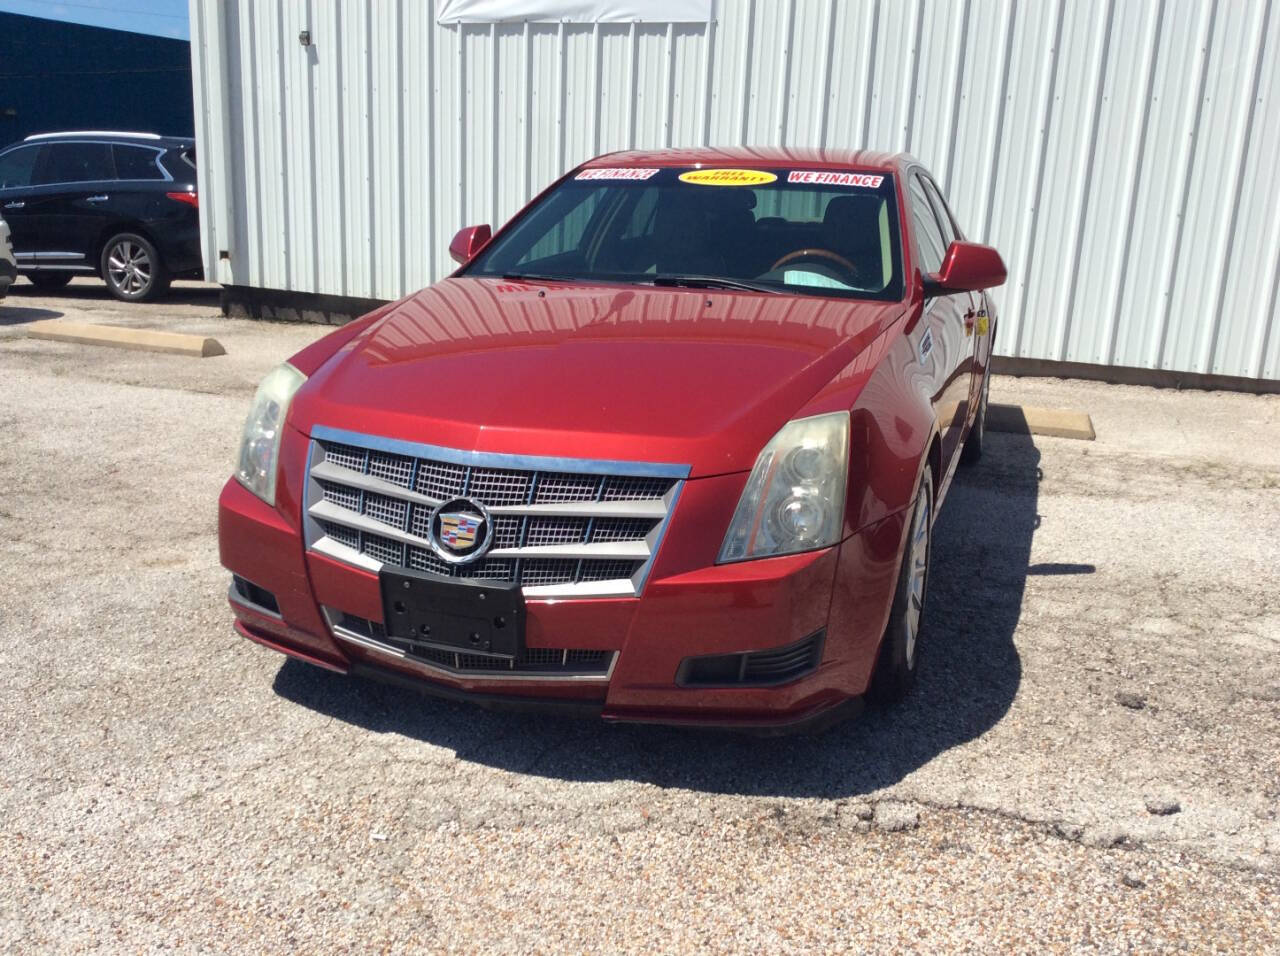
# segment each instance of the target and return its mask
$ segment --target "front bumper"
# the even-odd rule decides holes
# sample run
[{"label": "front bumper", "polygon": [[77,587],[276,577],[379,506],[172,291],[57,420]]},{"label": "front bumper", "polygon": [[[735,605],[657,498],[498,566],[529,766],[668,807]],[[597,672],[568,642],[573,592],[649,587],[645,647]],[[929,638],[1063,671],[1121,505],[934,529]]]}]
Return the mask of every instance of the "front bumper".
[{"label": "front bumper", "polygon": [[[341,672],[365,674],[488,706],[566,710],[618,721],[734,727],[768,732],[808,729],[856,711],[869,682],[892,597],[903,533],[902,515],[894,515],[849,537],[840,546],[805,554],[726,565],[683,567],[694,549],[685,545],[708,529],[681,525],[679,507],[642,597],[528,601],[525,642],[529,648],[569,648],[613,653],[608,673],[585,677],[448,673],[423,662],[378,649],[375,642],[354,642],[332,626],[335,612],[379,622],[383,614],[377,576],[304,549],[301,532],[288,518],[297,491],[284,482],[278,511],[230,480],[219,502],[220,557],[225,568],[272,594],[278,607],[272,612],[233,593],[231,602],[240,634],[292,656]],[[686,658],[770,650],[799,642],[823,632],[821,660],[799,678],[767,686],[682,686],[676,678]],[[742,475],[688,481],[683,498],[736,501]]]}]

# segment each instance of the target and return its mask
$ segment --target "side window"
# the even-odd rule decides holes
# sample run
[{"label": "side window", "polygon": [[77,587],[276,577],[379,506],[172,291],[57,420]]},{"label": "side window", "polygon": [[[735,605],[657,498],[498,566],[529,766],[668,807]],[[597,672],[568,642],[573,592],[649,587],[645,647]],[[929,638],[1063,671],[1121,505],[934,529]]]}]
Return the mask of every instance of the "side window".
[{"label": "side window", "polygon": [[594,189],[570,199],[571,209],[560,214],[562,217],[556,226],[534,244],[515,264],[522,265],[537,260],[580,250],[584,235],[600,204],[603,196],[614,191]]},{"label": "side window", "polygon": [[45,154],[35,176],[35,185],[102,181],[114,179],[110,145],[99,143],[46,143]]},{"label": "side window", "polygon": [[931,179],[924,179],[924,185],[931,201],[938,220],[941,226],[944,238],[948,245],[952,242],[961,238],[955,224],[954,219],[937,186]]},{"label": "side window", "polygon": [[0,188],[15,188],[31,186],[33,179],[33,173],[41,146],[26,146],[17,148],[0,155]]},{"label": "side window", "polygon": [[632,206],[620,239],[631,239],[652,235],[659,191],[656,187],[643,190]]},{"label": "side window", "polygon": [[150,148],[115,144],[111,147],[115,166],[116,178],[124,180],[160,180],[165,177],[156,164],[158,153]]},{"label": "side window", "polygon": [[947,244],[944,239],[923,187],[919,175],[912,175],[910,182],[911,205],[913,221],[922,272],[926,274],[936,272],[941,268]]}]

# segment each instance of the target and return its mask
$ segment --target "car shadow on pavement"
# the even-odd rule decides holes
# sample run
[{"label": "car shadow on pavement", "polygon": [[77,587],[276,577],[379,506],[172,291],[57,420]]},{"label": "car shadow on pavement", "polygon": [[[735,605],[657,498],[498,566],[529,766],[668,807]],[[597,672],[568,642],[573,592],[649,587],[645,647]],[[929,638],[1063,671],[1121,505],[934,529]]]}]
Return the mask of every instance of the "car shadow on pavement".
[{"label": "car shadow on pavement", "polygon": [[870,708],[861,716],[815,736],[760,738],[722,732],[625,725],[540,715],[491,712],[367,680],[343,677],[289,659],[279,670],[273,687],[283,698],[374,732],[400,734],[454,750],[458,758],[510,771],[575,781],[630,780],[717,793],[838,798],[868,793],[892,785],[943,752],[978,737],[999,722],[1009,710],[1021,681],[1021,663],[1013,639],[1021,611],[1032,537],[1038,525],[1039,454],[1029,436],[987,434],[986,456],[975,467],[959,471],[935,526],[933,567],[918,683],[906,700],[888,709]]},{"label": "car shadow on pavement", "polygon": [[41,308],[28,307],[16,303],[12,296],[0,301],[0,327],[62,317],[64,313],[59,311]]}]

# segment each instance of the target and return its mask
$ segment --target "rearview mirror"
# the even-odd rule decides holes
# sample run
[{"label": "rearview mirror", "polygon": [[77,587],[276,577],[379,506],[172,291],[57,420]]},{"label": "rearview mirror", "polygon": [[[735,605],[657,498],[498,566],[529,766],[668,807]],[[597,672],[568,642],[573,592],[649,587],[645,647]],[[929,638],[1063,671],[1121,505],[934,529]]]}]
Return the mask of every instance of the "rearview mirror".
[{"label": "rearview mirror", "polygon": [[963,241],[954,241],[949,246],[941,268],[938,272],[925,277],[925,296],[968,291],[975,291],[1003,285],[1007,278],[1007,271],[999,252],[991,246]]},{"label": "rearview mirror", "polygon": [[450,244],[449,251],[452,258],[460,264],[464,264],[471,260],[487,243],[492,236],[491,227],[487,224],[465,227],[457,232]]}]

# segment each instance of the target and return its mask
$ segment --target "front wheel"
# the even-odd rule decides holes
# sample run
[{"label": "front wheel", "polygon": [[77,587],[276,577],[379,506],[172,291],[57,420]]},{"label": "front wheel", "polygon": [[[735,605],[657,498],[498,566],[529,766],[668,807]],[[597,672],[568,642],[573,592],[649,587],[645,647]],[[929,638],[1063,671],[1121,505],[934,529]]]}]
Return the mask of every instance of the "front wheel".
[{"label": "front wheel", "polygon": [[912,513],[891,612],[869,693],[879,703],[892,703],[904,697],[914,684],[917,671],[920,633],[926,603],[930,561],[934,495],[932,474],[927,466],[920,483]]},{"label": "front wheel", "polygon": [[101,259],[101,271],[110,291],[116,298],[128,302],[153,301],[161,297],[168,289],[170,278],[153,244],[145,238],[135,234],[123,233],[111,238],[104,247]]}]

